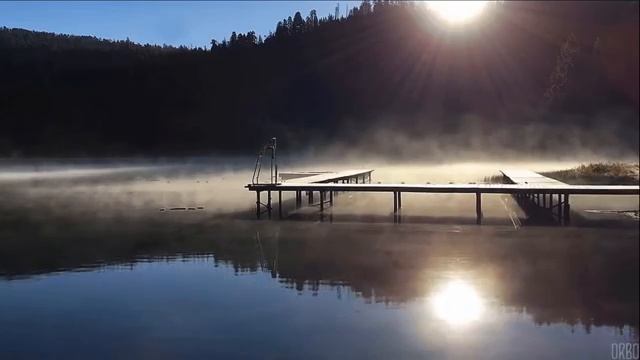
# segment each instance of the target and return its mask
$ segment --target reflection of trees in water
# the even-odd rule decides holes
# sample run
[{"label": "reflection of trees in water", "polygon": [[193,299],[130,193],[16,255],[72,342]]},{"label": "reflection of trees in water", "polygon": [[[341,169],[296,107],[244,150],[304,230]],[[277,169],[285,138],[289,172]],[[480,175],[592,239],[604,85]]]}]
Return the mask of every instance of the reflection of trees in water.
[{"label": "reflection of trees in water", "polygon": [[538,325],[559,322],[584,325],[586,331],[590,331],[591,326],[611,325],[618,326],[630,325],[638,329],[638,266],[637,233],[593,230],[553,229],[554,234],[542,229],[530,229],[516,233],[447,233],[401,232],[394,235],[395,229],[380,233],[371,232],[354,238],[352,229],[334,230],[322,235],[299,235],[295,240],[279,237],[279,259],[277,272],[282,280],[301,291],[306,283],[312,292],[320,284],[331,285],[338,281],[348,284],[359,295],[371,301],[390,303],[409,301],[427,295],[443,277],[459,275],[468,279],[487,294],[512,309],[530,314]]},{"label": "reflection of trees in water", "polygon": [[169,259],[177,257],[213,257],[214,264],[232,267],[237,273],[267,271],[287,288],[314,293],[327,286],[340,298],[346,287],[368,302],[401,303],[425,297],[442,281],[452,276],[462,276],[488,296],[513,311],[528,313],[537,324],[563,323],[583,326],[587,332],[593,326],[631,326],[637,339],[638,317],[638,279],[639,275],[637,229],[526,228],[516,232],[487,227],[450,232],[414,225],[395,226],[380,224],[361,225],[239,221],[190,223],[178,221],[179,217],[150,220],[78,221],[63,219],[44,221],[17,216],[10,219],[5,218],[0,233],[0,273],[6,279],[56,271],[114,264],[133,264],[140,259]]}]

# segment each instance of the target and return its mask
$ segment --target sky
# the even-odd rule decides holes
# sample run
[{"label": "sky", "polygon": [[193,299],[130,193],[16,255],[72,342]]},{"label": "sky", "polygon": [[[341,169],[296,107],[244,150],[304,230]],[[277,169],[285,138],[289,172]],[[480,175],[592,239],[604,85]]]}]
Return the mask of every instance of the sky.
[{"label": "sky", "polygon": [[0,27],[16,28],[79,35],[89,35],[110,39],[129,39],[134,42],[155,44],[182,45],[192,47],[209,46],[211,39],[221,40],[228,37],[232,31],[241,32],[254,31],[263,36],[274,30],[276,23],[299,10],[305,18],[311,9],[316,9],[319,18],[334,13],[336,4],[340,3],[340,13],[344,14],[346,9],[358,5],[359,1],[235,1],[188,2],[184,1],[140,2],[131,2],[55,1],[51,2],[29,1],[0,2]]}]

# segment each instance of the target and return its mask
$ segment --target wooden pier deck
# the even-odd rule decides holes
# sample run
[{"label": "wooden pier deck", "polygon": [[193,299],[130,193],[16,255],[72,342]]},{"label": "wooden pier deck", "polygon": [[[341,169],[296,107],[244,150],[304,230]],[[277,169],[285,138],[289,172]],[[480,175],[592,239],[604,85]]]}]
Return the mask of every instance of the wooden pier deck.
[{"label": "wooden pier deck", "polygon": [[289,179],[296,183],[345,183],[349,182],[362,183],[370,182],[371,174],[374,170],[372,169],[355,169],[351,170],[346,170],[338,172],[308,172],[309,175],[297,177],[298,176],[290,176],[293,174],[299,174],[303,175],[306,174],[302,172],[296,173],[287,173],[281,174],[281,177]]},{"label": "wooden pier deck", "polygon": [[[640,186],[618,185],[570,185],[528,170],[502,170],[505,184],[371,184],[371,169],[365,169],[331,173],[326,173],[296,178],[286,182],[271,184],[250,184],[245,187],[251,191],[255,191],[257,196],[256,207],[256,214],[259,219],[261,212],[261,207],[265,207],[267,212],[271,215],[271,191],[277,191],[279,199],[279,213],[282,217],[282,191],[296,192],[296,208],[300,208],[302,201],[302,192],[306,192],[309,199],[309,205],[313,203],[313,193],[318,191],[320,198],[320,211],[324,211],[327,193],[329,196],[328,204],[333,205],[334,192],[386,192],[393,193],[394,205],[393,211],[396,215],[402,206],[402,193],[443,193],[476,194],[476,207],[477,223],[481,224],[482,212],[481,200],[482,194],[511,194],[520,202],[527,201],[549,212],[561,223],[568,224],[570,211],[569,202],[569,195],[640,195]],[[268,192],[268,200],[266,204],[261,203],[260,192]]]},{"label": "wooden pier deck", "polygon": [[281,172],[280,171],[279,176],[282,181],[287,181],[293,179],[297,179],[311,176],[323,174],[332,173],[331,171],[297,171],[295,172]]},{"label": "wooden pier deck", "polygon": [[319,191],[362,192],[391,192],[434,193],[477,193],[500,194],[531,193],[563,193],[582,195],[639,195],[639,187],[630,185],[575,185],[541,186],[521,184],[391,184],[376,184],[364,183],[360,184],[350,183],[308,183],[286,182],[278,184],[250,184],[245,187],[251,191]]},{"label": "wooden pier deck", "polygon": [[517,170],[500,170],[504,177],[508,182],[516,184],[521,184],[526,185],[526,184],[542,186],[548,186],[569,185],[562,182],[542,175],[533,171],[527,170],[515,169]]}]

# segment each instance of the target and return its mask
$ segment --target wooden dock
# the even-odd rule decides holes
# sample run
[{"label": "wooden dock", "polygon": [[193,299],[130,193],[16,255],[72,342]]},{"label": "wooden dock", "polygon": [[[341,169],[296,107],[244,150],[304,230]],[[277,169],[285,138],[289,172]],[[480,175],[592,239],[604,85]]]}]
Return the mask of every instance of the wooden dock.
[{"label": "wooden dock", "polygon": [[[372,169],[362,169],[338,172],[321,173],[295,178],[282,183],[250,184],[245,187],[249,190],[257,193],[256,214],[259,219],[263,208],[271,216],[271,192],[278,191],[279,216],[282,217],[282,192],[288,191],[296,193],[296,209],[302,206],[302,192],[307,193],[309,204],[313,204],[314,192],[318,192],[320,200],[320,212],[324,211],[325,204],[333,205],[334,192],[392,192],[394,204],[393,211],[396,216],[402,206],[402,193],[455,193],[476,195],[476,212],[478,225],[482,220],[482,194],[510,194],[520,202],[526,201],[550,212],[561,224],[568,224],[570,217],[569,195],[640,195],[640,186],[570,185],[528,170],[502,170],[505,184],[371,184]],[[261,192],[267,192],[268,197],[267,203],[261,203]]]}]

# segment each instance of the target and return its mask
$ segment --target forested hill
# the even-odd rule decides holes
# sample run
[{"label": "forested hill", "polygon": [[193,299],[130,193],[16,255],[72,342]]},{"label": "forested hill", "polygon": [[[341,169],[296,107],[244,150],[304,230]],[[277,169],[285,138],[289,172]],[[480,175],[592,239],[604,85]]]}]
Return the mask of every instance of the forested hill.
[{"label": "forested hill", "polygon": [[210,49],[141,45],[130,42],[0,28],[0,156],[83,155],[139,155],[206,154],[216,152],[251,152],[269,137],[278,135],[289,147],[338,142],[354,144],[365,143],[381,151],[396,151],[403,141],[432,141],[473,151],[499,148],[529,152],[569,143],[604,149],[613,145],[637,153],[638,141],[638,2],[609,2],[501,2],[491,3],[479,19],[462,26],[449,26],[429,13],[421,3],[365,2],[342,18],[295,14],[274,25],[274,32],[263,39],[251,32],[213,40]]}]

